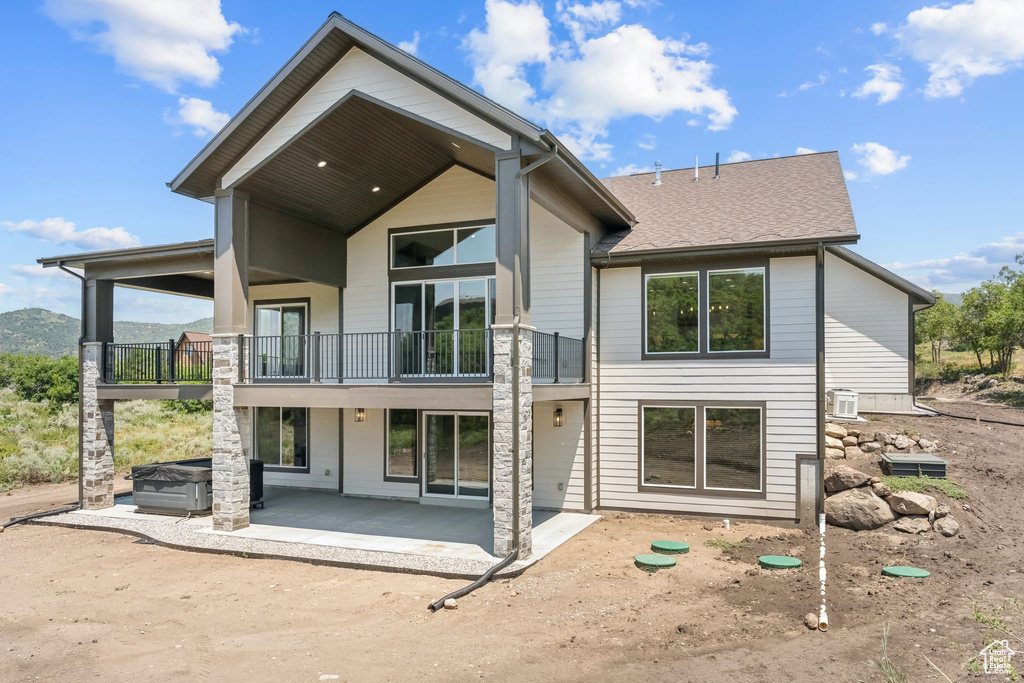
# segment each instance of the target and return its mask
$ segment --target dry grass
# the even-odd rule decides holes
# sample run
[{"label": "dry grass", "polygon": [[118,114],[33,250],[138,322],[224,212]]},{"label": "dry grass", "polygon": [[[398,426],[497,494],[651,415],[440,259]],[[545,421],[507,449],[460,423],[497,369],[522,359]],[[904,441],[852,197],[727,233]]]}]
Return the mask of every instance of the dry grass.
[{"label": "dry grass", "polygon": [[[65,405],[52,412],[48,404],[19,400],[10,389],[2,389],[0,393],[0,491],[27,484],[64,481],[77,477],[77,404]],[[212,453],[212,412],[186,414],[168,409],[163,401],[117,401],[115,409],[115,469],[123,473],[133,465],[163,460],[193,457],[210,457]]]}]

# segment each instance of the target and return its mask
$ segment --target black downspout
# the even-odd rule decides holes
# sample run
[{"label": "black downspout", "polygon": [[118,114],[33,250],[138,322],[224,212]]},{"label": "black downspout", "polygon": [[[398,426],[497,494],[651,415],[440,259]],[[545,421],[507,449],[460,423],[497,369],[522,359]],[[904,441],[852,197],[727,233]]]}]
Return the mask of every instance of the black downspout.
[{"label": "black downspout", "polygon": [[823,512],[824,494],[825,430],[826,404],[825,371],[825,246],[819,241],[816,252],[815,280],[816,288],[816,449],[820,466],[819,489],[817,495],[816,513],[820,516]]},{"label": "black downspout", "polygon": [[63,262],[58,262],[57,267],[62,271],[79,279],[81,283],[81,330],[78,342],[78,370],[79,376],[78,417],[78,493],[79,507],[83,504],[84,487],[83,482],[83,455],[82,432],[84,412],[82,402],[82,383],[83,361],[82,355],[84,342],[86,338],[86,278],[70,270],[64,266]]}]

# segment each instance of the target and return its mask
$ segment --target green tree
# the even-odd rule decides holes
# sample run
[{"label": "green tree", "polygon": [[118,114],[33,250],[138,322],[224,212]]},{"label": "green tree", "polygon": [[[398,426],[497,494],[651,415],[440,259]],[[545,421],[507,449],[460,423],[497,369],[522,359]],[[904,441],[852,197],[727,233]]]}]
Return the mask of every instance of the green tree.
[{"label": "green tree", "polygon": [[942,348],[954,337],[957,327],[958,310],[956,306],[943,298],[941,294],[936,292],[937,300],[935,304],[921,313],[918,324],[924,339],[930,343],[932,362],[940,363]]}]

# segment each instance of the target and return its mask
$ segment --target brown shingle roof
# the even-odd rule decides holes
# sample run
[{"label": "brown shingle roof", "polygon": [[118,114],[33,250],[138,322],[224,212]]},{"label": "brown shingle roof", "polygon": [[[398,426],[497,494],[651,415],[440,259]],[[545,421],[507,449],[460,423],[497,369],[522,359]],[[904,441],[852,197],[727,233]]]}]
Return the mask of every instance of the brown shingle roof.
[{"label": "brown shingle roof", "polygon": [[183,341],[188,341],[193,343],[206,342],[212,342],[212,337],[210,334],[206,333],[190,331],[185,331],[179,338],[179,344]]},{"label": "brown shingle roof", "polygon": [[722,164],[719,179],[714,180],[714,165],[700,167],[699,181],[693,182],[693,168],[662,171],[662,185],[653,185],[654,173],[607,178],[602,181],[635,215],[638,222],[632,230],[620,232],[602,239],[594,249],[596,253],[621,253],[737,245],[753,242],[848,238],[858,235],[837,151],[796,156]]}]

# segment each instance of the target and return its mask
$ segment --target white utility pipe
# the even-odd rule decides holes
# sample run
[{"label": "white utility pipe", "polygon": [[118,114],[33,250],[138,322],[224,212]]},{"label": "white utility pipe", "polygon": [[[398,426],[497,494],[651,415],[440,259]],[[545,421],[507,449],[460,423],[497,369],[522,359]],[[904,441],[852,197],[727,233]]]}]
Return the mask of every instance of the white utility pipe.
[{"label": "white utility pipe", "polygon": [[825,539],[826,522],[824,514],[819,514],[819,521],[820,545],[819,569],[820,589],[822,601],[820,611],[818,623],[818,629],[823,632],[827,632],[829,624],[825,601],[826,590]]}]

